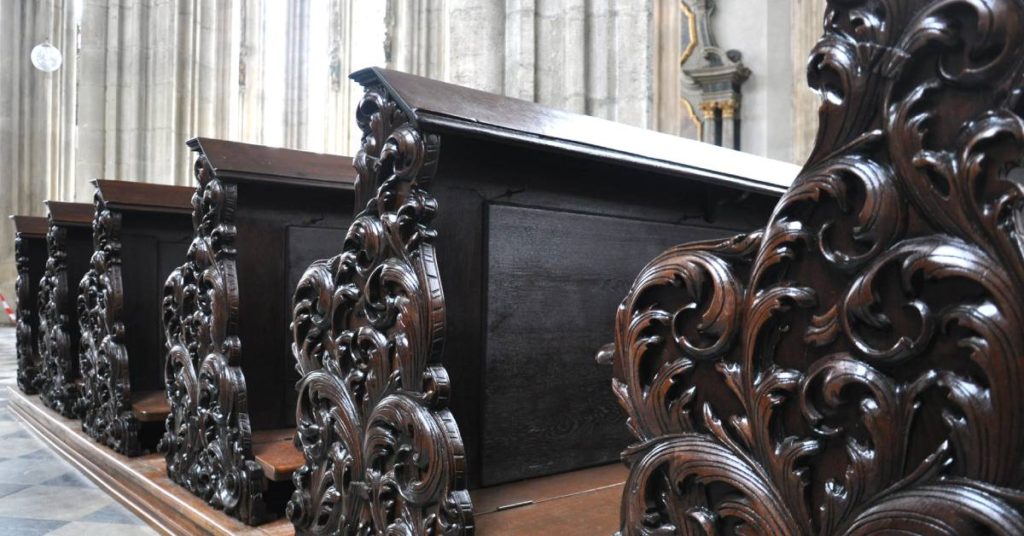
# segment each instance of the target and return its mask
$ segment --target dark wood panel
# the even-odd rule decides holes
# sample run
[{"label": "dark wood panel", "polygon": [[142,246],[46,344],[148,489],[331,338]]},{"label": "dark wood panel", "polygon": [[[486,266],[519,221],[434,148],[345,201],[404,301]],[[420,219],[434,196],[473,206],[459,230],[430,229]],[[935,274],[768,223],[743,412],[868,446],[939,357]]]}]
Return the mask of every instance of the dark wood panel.
[{"label": "dark wood panel", "polygon": [[64,202],[49,200],[46,203],[51,221],[59,225],[82,226],[91,226],[93,215],[93,208],[91,204],[85,203]]},{"label": "dark wood panel", "polygon": [[726,230],[491,204],[488,211],[486,340],[482,486],[615,461],[629,442],[629,432],[616,417],[621,411],[608,387],[607,369],[595,363],[593,357],[613,327],[613,311],[646,259],[681,241],[700,240],[728,235]]},{"label": "dark wood panel", "polygon": [[478,137],[530,146],[539,151],[547,151],[579,158],[595,159],[639,169],[687,176],[687,180],[695,180],[730,184],[740,188],[778,195],[782,192],[799,170],[797,166],[611,121],[557,110],[535,103],[494,94],[396,71],[374,67],[355,72],[351,77],[367,87],[382,82],[407,113],[416,117],[418,127],[434,132],[455,132],[461,136]]},{"label": "dark wood panel", "polygon": [[267,181],[285,185],[307,184],[327,188],[353,190],[356,176],[351,158],[337,155],[270,147],[210,138],[199,137],[189,141],[190,146],[206,155],[218,176],[235,182],[254,181]]},{"label": "dark wood panel", "polygon": [[101,192],[108,207],[136,211],[142,210],[155,211],[163,211],[181,213],[190,213],[192,208],[191,201],[192,189],[183,187],[122,180],[110,180],[98,179],[93,182]]},{"label": "dark wood panel", "polygon": [[10,218],[14,223],[16,234],[21,234],[24,236],[45,238],[48,227],[48,223],[46,217],[36,216],[11,215]]},{"label": "dark wood panel", "polygon": [[152,290],[160,288],[162,281],[158,280],[159,240],[154,236],[124,232],[122,239],[122,264],[123,312],[121,319],[125,324],[124,339],[129,358],[130,384],[133,391],[145,391],[162,390],[162,356],[160,320],[158,302],[152,300]]},{"label": "dark wood panel", "polygon": [[343,243],[351,217],[341,206],[350,205],[350,193],[317,193],[317,199],[309,199],[294,191],[289,195],[287,186],[239,184],[239,206],[237,213],[238,282],[240,311],[239,334],[243,347],[242,367],[247,385],[254,395],[249,397],[249,415],[254,429],[273,429],[294,426],[297,374],[292,356],[290,327],[292,294],[303,271],[315,260],[330,257]]}]

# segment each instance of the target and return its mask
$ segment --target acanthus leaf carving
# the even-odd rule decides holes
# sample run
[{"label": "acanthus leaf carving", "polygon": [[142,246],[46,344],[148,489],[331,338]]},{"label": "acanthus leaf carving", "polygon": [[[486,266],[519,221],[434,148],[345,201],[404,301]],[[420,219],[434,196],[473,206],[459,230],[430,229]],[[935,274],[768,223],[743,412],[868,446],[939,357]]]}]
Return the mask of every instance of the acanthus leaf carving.
[{"label": "acanthus leaf carving", "polygon": [[368,87],[356,115],[365,137],[355,162],[358,173],[357,197],[367,205],[351,225],[341,253],[332,259],[315,262],[304,274],[294,294],[293,351],[301,377],[296,415],[298,442],[306,463],[292,475],[296,490],[288,504],[288,515],[299,534],[471,534],[473,529],[471,500],[465,488],[465,457],[459,430],[447,406],[450,387],[447,373],[439,362],[444,336],[444,298],[432,243],[435,233],[430,224],[437,207],[427,188],[436,167],[440,139],[415,129],[382,87]]},{"label": "acanthus leaf carving", "polygon": [[72,347],[71,321],[70,314],[72,306],[69,296],[67,265],[67,229],[55,223],[51,214],[46,239],[48,256],[44,273],[40,283],[37,310],[39,314],[39,350],[43,380],[40,387],[40,398],[50,408],[69,418],[77,418],[78,386],[73,379],[75,351]]},{"label": "acanthus leaf carving", "polygon": [[164,374],[170,410],[159,448],[165,454],[168,476],[213,506],[252,525],[262,523],[268,516],[263,494],[266,486],[265,476],[252,451],[252,432],[248,415],[245,380],[240,367],[241,344],[237,334],[238,300],[234,215],[237,198],[237,187],[219,179],[204,155],[200,154],[193,167],[198,188],[192,198],[194,236],[187,253],[187,261],[171,273],[164,287],[163,316],[167,355]]},{"label": "acanthus leaf carving", "polygon": [[44,378],[41,368],[39,349],[39,310],[28,307],[35,299],[31,294],[29,259],[25,240],[19,232],[15,237],[15,262],[18,275],[15,284],[15,290],[18,302],[16,318],[17,383],[20,389],[27,394],[36,394],[41,389]]},{"label": "acanthus leaf carving", "polygon": [[1024,529],[1024,391],[1020,390],[1024,351],[1024,253],[1021,249],[1022,184],[1010,176],[1024,161],[1024,126],[1019,86],[1024,77],[1024,4],[1016,0],[831,0],[824,37],[812,53],[808,78],[823,97],[818,144],[806,166],[779,204],[764,230],[730,241],[679,246],[656,258],[643,270],[617,313],[613,387],[638,443],[623,454],[631,472],[622,501],[621,534],[871,534],[885,531],[918,534],[1021,534]]},{"label": "acanthus leaf carving", "polygon": [[122,316],[124,297],[121,269],[121,214],[107,207],[102,195],[97,191],[95,198],[95,216],[93,222],[93,253],[89,270],[80,282],[77,302],[80,339],[79,365],[83,382],[77,403],[83,430],[93,438],[120,453],[130,456],[140,455],[142,449],[138,439],[139,424],[132,413],[128,353],[124,343],[125,328]]}]

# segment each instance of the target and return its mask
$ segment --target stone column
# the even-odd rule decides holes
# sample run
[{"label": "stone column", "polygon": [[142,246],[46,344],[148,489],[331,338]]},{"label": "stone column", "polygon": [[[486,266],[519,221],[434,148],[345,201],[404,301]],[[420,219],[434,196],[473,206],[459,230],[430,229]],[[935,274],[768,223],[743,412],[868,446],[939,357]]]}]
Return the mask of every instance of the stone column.
[{"label": "stone column", "polygon": [[722,131],[721,140],[721,146],[731,149],[739,149],[737,136],[738,134],[738,122],[737,111],[738,103],[733,100],[727,100],[720,103],[721,117],[721,127]]},{"label": "stone column", "polygon": [[794,162],[801,163],[809,156],[814,143],[817,130],[819,98],[807,85],[807,73],[808,55],[821,35],[825,7],[825,3],[817,0],[791,0],[791,28],[790,45],[792,70],[790,76],[793,81],[793,140]]},{"label": "stone column", "polygon": [[720,128],[720,123],[718,119],[718,107],[716,102],[712,101],[705,101],[700,104],[702,116],[702,134],[701,141],[710,144],[718,144]]},{"label": "stone column", "polygon": [[645,127],[654,125],[654,81],[655,57],[654,6],[647,0],[509,0],[505,2],[490,0],[391,0],[388,5],[386,57],[390,68],[541,103],[560,109],[594,115]]},{"label": "stone column", "polygon": [[[62,177],[74,172],[67,160],[66,146],[74,141],[62,127],[68,122],[66,110],[73,101],[74,77],[73,73],[75,15],[72,2],[55,0],[44,2],[0,1],[0,57],[6,62],[0,72],[0,131],[0,206],[0,290],[13,306],[15,271],[13,249],[13,224],[6,216],[13,214],[41,215],[45,213],[42,203],[51,193],[62,186]],[[57,72],[45,73],[35,69],[30,60],[32,47],[47,39],[63,53],[64,65]],[[8,321],[4,315],[0,323]],[[67,70],[70,61],[72,71]]]}]

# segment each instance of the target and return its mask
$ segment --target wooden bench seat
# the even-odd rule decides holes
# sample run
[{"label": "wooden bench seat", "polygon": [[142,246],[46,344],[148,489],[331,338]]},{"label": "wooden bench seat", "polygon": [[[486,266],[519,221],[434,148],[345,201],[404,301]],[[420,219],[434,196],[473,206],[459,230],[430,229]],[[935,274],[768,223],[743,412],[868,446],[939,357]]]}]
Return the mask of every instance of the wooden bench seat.
[{"label": "wooden bench seat", "polygon": [[133,416],[140,422],[147,422],[162,423],[167,417],[170,411],[170,406],[167,400],[166,392],[162,390],[155,391],[133,392],[131,399],[131,408]]},{"label": "wooden bench seat", "polygon": [[290,480],[292,473],[303,464],[303,454],[294,447],[294,428],[282,428],[284,429],[262,430],[253,433],[253,454],[256,460],[261,466],[267,479],[273,481],[286,481]]}]

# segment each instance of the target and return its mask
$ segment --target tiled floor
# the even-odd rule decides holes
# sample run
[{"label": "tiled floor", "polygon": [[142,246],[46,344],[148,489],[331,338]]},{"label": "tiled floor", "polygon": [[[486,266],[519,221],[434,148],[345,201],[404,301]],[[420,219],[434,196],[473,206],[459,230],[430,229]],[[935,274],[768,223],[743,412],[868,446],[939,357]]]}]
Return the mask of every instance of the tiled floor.
[{"label": "tiled floor", "polygon": [[79,536],[108,535],[151,535],[155,533],[140,520],[81,475],[31,434],[7,410],[8,386],[16,383],[15,335],[13,327],[0,326],[0,536],[67,535]]}]

